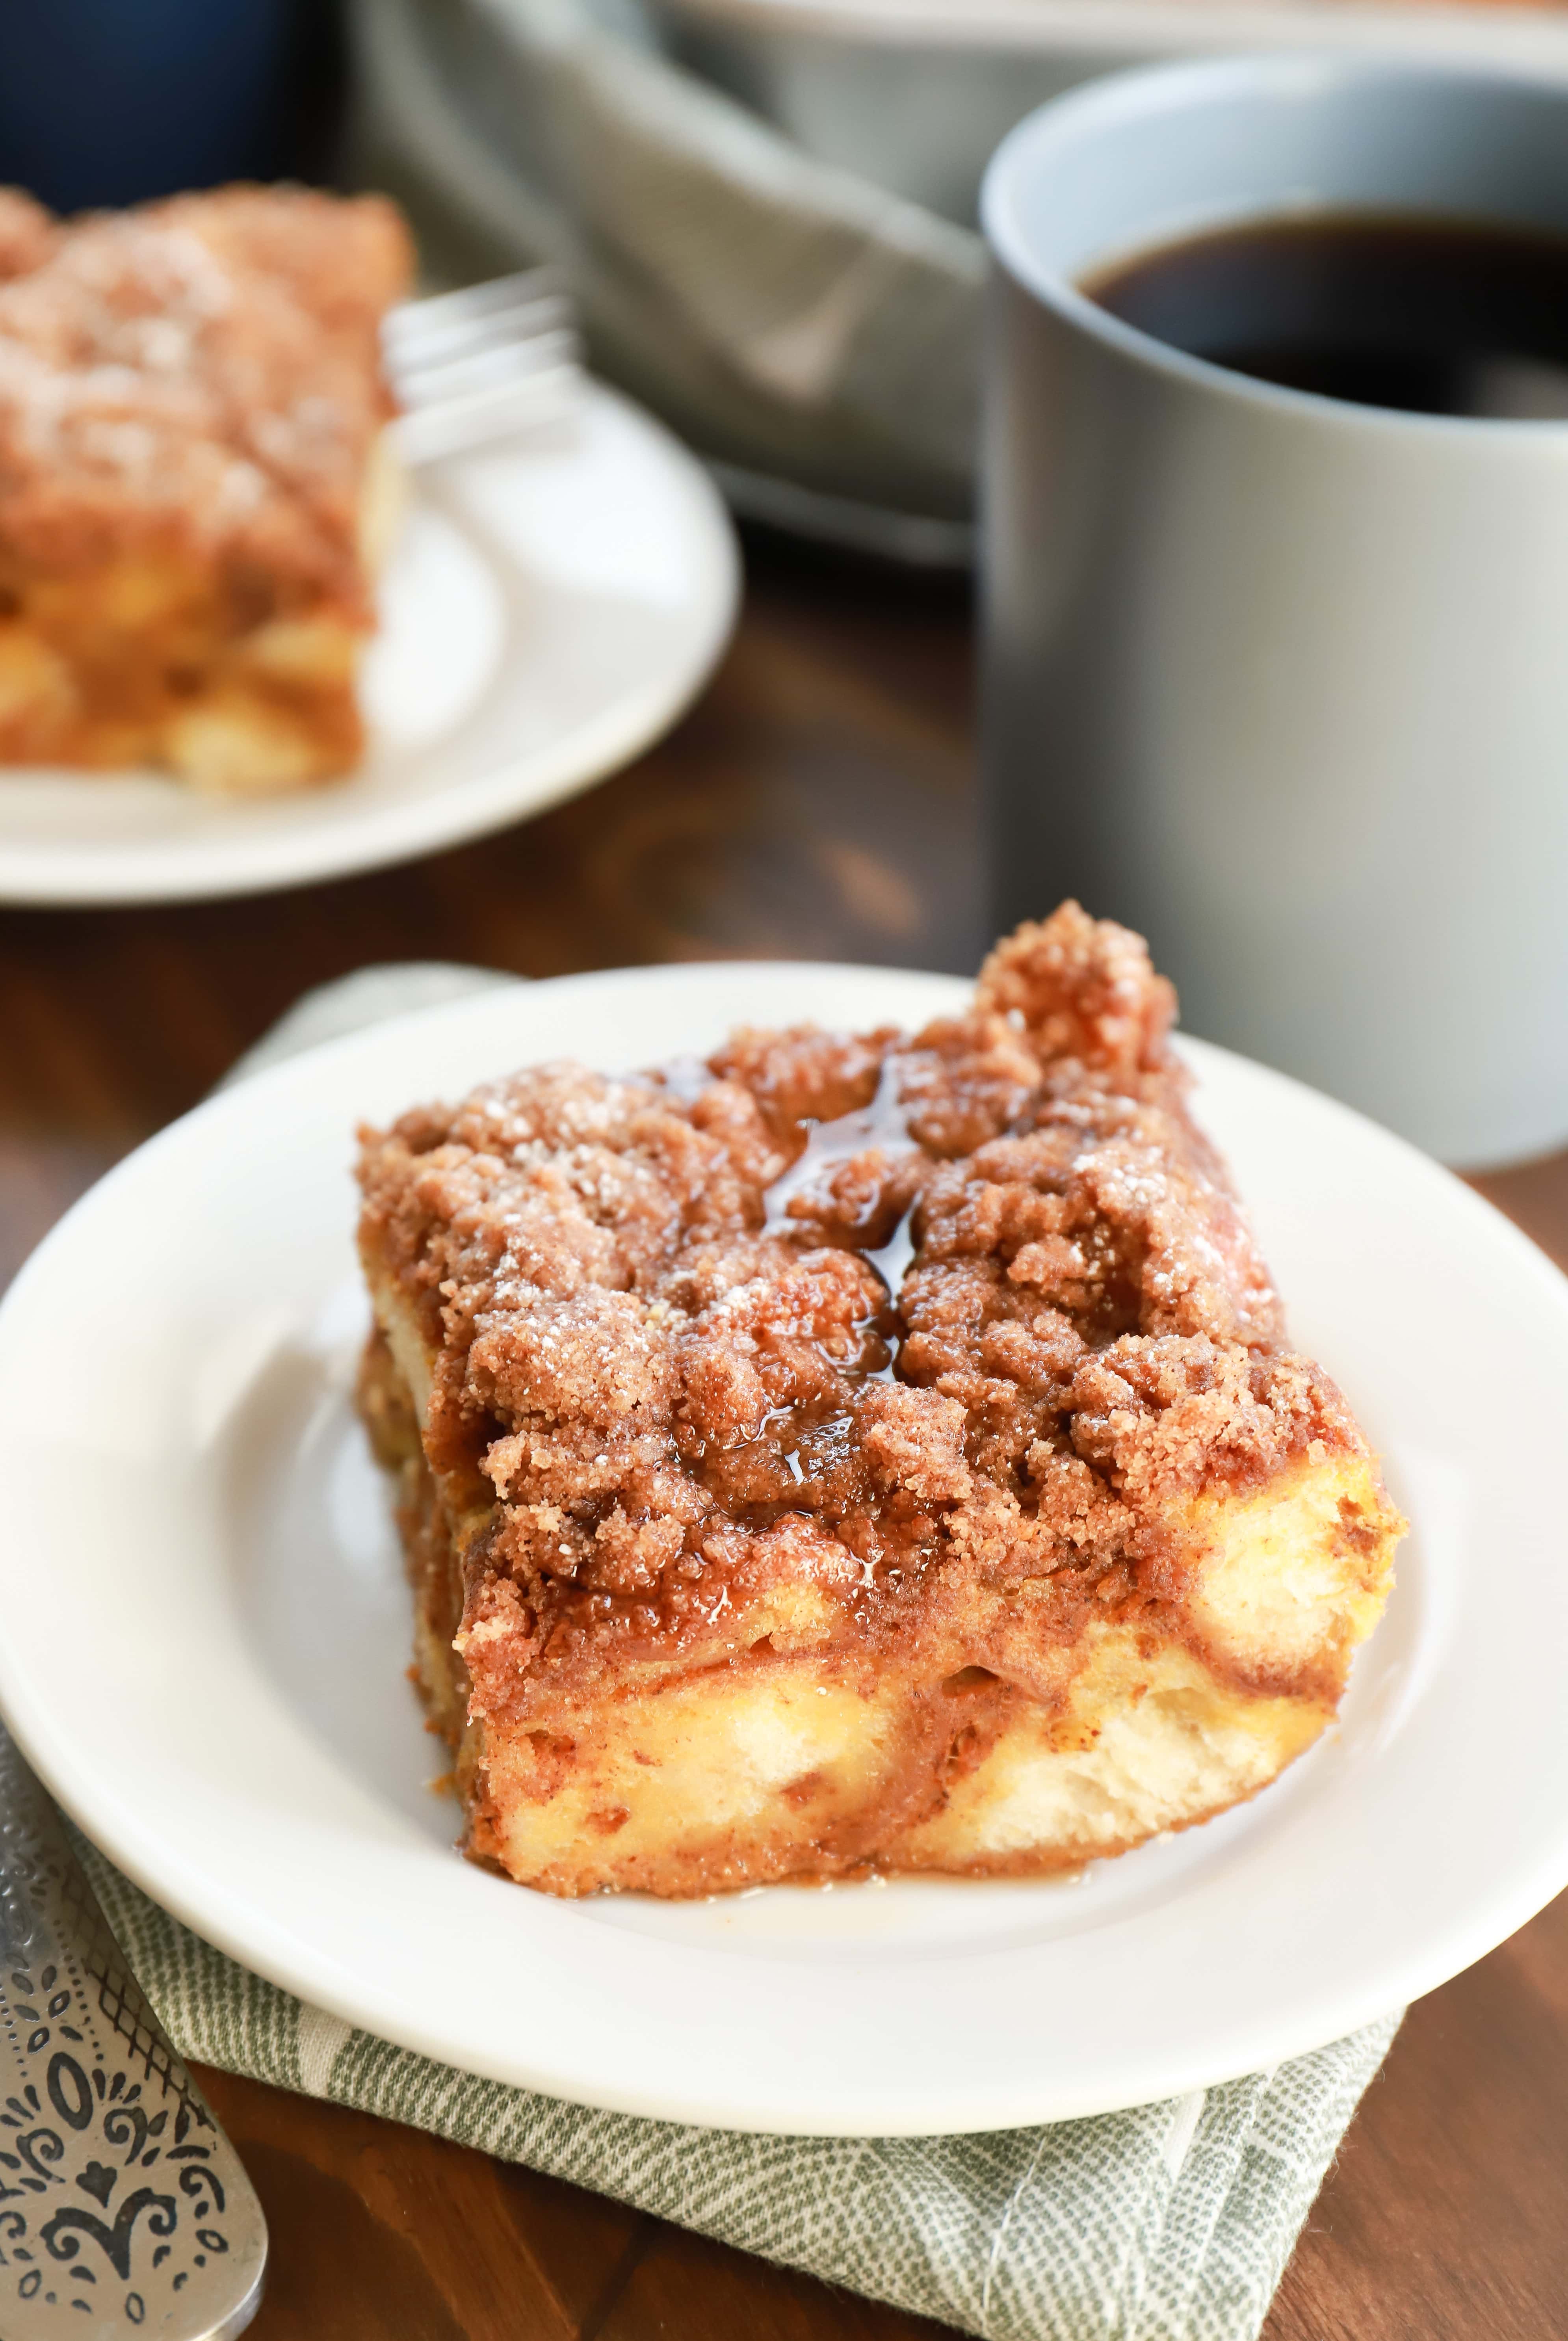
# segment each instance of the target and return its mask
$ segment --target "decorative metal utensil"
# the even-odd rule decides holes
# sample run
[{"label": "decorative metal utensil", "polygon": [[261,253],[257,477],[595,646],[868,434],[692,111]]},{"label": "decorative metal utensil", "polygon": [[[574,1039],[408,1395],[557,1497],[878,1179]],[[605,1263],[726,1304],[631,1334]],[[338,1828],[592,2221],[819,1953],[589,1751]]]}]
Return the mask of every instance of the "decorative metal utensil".
[{"label": "decorative metal utensil", "polygon": [[159,2026],[123,1957],[51,1801],[0,1726],[0,2341],[227,2341],[249,2325],[260,2303],[267,2243],[263,2214],[243,2167]]}]

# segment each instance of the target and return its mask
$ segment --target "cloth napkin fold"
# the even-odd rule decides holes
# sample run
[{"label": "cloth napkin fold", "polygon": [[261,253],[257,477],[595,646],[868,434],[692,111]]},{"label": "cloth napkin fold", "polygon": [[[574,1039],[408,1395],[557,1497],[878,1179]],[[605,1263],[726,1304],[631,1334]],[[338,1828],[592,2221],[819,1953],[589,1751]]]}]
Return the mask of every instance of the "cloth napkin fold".
[{"label": "cloth napkin fold", "polygon": [[[83,1858],[110,1921],[175,2046],[188,2057],[425,2128],[618,2198],[725,2242],[995,2341],[1254,2341],[1323,2176],[1399,2024],[1398,2015],[1271,2071],[1116,2114],[1016,2131],[948,2137],[830,2140],[727,2133],[586,2109],[464,2074],[361,2032],[247,1972],[168,1916],[82,1839]],[[368,1022],[512,980],[478,970],[426,964],[367,970],[305,998],[230,1074],[229,1081]]]}]

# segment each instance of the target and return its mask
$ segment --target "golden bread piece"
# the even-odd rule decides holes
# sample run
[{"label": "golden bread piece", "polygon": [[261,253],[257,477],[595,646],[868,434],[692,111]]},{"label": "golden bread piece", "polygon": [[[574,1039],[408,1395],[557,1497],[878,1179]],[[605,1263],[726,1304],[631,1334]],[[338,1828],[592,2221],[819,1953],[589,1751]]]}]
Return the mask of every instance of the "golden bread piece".
[{"label": "golden bread piece", "polygon": [[0,762],[164,767],[201,790],[243,795],[303,787],[348,772],[363,749],[355,669],[373,624],[372,575],[393,519],[397,481],[383,428],[392,412],[380,364],[379,323],[411,276],[410,242],[395,209],[378,196],[345,200],[301,188],[235,187],[61,224],[15,192],[0,191]]},{"label": "golden bread piece", "polygon": [[708,1060],[629,1080],[547,1064],[363,1136],[361,1249],[377,1320],[362,1374],[362,1407],[379,1456],[400,1475],[399,1516],[415,1596],[417,1671],[434,1724],[454,1747],[471,1855],[561,1895],[627,1888],[673,1897],[860,1870],[1037,1873],[1074,1867],[1216,1813],[1259,1790],[1324,1729],[1385,1598],[1401,1522],[1343,1398],[1317,1367],[1285,1349],[1280,1308],[1220,1163],[1186,1113],[1186,1076],[1166,1041],[1175,1000],[1135,937],[1067,905],[992,953],[969,1013],[917,1033],[739,1032]]}]

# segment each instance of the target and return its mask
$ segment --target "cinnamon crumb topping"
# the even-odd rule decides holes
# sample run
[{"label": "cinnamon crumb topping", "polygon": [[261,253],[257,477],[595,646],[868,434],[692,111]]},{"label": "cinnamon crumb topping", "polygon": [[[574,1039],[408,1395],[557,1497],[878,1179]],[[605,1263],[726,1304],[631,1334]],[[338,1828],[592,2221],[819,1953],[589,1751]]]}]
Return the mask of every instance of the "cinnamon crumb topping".
[{"label": "cinnamon crumb topping", "polygon": [[248,576],[283,583],[282,606],[325,593],[352,609],[364,598],[356,541],[360,490],[369,445],[389,413],[376,342],[382,310],[404,290],[412,267],[408,238],[394,208],[378,196],[345,200],[300,188],[234,187],[59,225],[23,195],[0,190],[0,545],[10,561],[67,573],[147,544],[221,563],[237,593]]},{"label": "cinnamon crumb topping", "polygon": [[62,232],[51,214],[30,196],[17,189],[0,187],[0,280],[20,275],[38,267],[51,255]]},{"label": "cinnamon crumb topping", "polygon": [[618,1080],[565,1063],[535,1068],[364,1135],[362,1242],[373,1281],[392,1276],[439,1357],[425,1449],[449,1489],[494,1509],[469,1566],[463,1651],[481,1707],[521,1713],[532,1661],[586,1668],[629,1650],[673,1650],[712,1634],[769,1585],[804,1587],[845,1608],[871,1639],[990,1589],[1034,1584],[1067,1636],[1092,1609],[1126,1615],[1176,1590],[1166,1512],[1197,1493],[1253,1486],[1296,1454],[1365,1451],[1342,1400],[1317,1367],[1285,1352],[1280,1307],[1222,1166],[1186,1113],[1187,1078],[1166,1041],[1175,1000],[1136,938],[1067,906],[1001,944],[982,971],[974,1012],[916,1033],[740,1032],[702,1064]]}]

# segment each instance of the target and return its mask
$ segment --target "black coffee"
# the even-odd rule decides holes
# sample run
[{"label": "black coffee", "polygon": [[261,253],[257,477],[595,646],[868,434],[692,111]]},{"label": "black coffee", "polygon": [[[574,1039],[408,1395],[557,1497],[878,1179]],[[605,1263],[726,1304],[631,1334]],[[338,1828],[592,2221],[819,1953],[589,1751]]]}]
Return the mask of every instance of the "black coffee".
[{"label": "black coffee", "polygon": [[1568,419],[1568,236],[1473,222],[1325,212],[1236,226],[1152,249],[1085,280],[1080,289],[1117,318],[1180,350],[1271,383],[1364,404],[1434,414]]}]

